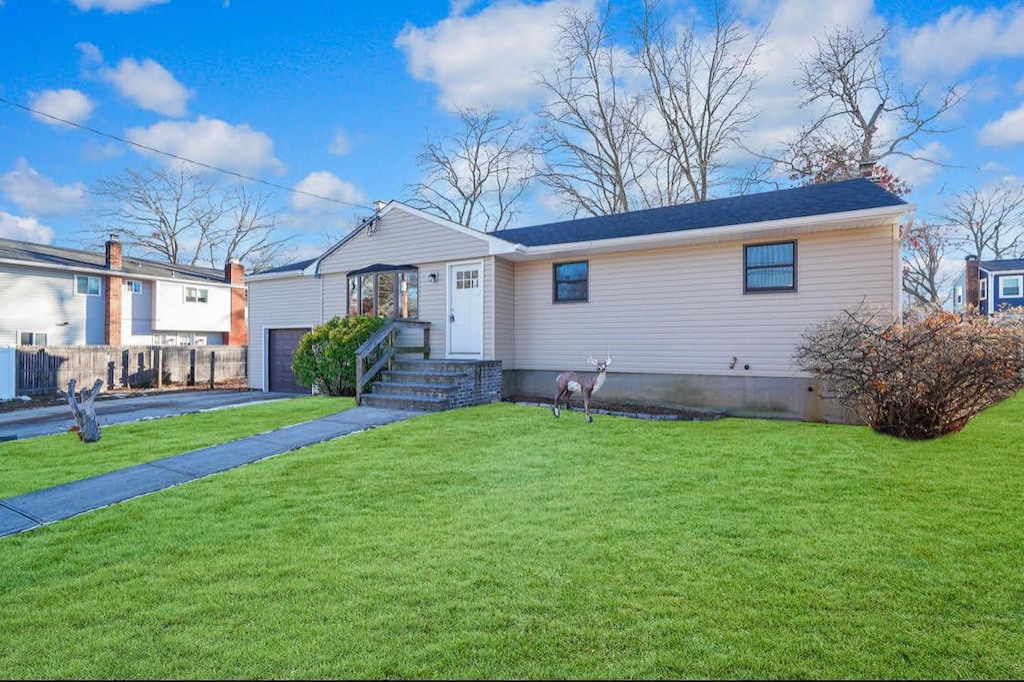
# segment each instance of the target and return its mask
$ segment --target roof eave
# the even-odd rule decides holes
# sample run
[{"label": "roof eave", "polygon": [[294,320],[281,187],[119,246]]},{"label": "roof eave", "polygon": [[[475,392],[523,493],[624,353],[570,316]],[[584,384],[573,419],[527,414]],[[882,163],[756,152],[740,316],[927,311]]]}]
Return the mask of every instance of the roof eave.
[{"label": "roof eave", "polygon": [[591,254],[702,244],[750,239],[772,238],[793,235],[867,227],[897,220],[902,216],[915,211],[916,206],[912,204],[902,204],[895,206],[890,206],[761,222],[693,229],[634,236],[537,246],[520,246],[508,255],[513,260],[528,260],[541,259],[553,256]]}]

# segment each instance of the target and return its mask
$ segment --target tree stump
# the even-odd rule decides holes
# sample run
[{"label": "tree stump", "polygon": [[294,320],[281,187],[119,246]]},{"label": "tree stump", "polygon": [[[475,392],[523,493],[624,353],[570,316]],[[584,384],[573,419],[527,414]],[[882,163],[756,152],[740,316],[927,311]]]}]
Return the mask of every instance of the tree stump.
[{"label": "tree stump", "polygon": [[81,404],[76,397],[76,379],[72,378],[69,382],[68,390],[65,394],[77,424],[70,429],[77,432],[80,439],[85,442],[97,442],[101,436],[100,428],[95,413],[94,402],[104,382],[100,379],[96,379],[92,389],[82,389],[81,394]]}]

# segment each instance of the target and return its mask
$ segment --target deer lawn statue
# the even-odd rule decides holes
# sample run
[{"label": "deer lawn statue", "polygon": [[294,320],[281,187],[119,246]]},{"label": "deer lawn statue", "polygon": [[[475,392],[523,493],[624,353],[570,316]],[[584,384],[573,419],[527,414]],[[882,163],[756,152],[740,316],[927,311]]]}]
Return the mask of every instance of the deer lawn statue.
[{"label": "deer lawn statue", "polygon": [[584,404],[584,409],[587,422],[592,422],[589,407],[590,399],[593,393],[600,389],[605,380],[607,367],[611,362],[611,356],[607,355],[605,361],[599,361],[591,355],[588,355],[588,362],[595,367],[595,372],[586,374],[579,374],[575,372],[562,372],[556,379],[556,391],[553,411],[556,418],[560,416],[559,404],[564,395],[566,409],[571,409],[570,400],[574,392],[582,393]]},{"label": "deer lawn statue", "polygon": [[103,384],[102,379],[96,379],[92,389],[82,389],[80,405],[76,396],[76,379],[72,378],[69,382],[68,391],[64,394],[70,406],[76,422],[69,430],[77,433],[79,438],[85,442],[96,442],[102,437],[95,412],[94,402]]}]

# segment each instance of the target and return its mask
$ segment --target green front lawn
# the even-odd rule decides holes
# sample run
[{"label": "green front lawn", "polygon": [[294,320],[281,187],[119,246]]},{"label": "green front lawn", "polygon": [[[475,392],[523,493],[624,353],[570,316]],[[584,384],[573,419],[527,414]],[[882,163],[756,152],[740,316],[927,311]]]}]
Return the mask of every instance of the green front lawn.
[{"label": "green front lawn", "polygon": [[1024,395],[989,409],[962,433],[931,442],[903,442],[857,427],[733,419],[710,422],[650,422],[599,415],[588,425],[578,411],[555,420],[546,408],[499,404],[425,416],[332,441],[0,540],[0,671],[9,678],[1024,678],[1024,461]]},{"label": "green front lawn", "polygon": [[[352,398],[331,398],[320,395],[222,409],[154,420],[148,420],[102,427],[101,439],[94,443],[82,443],[73,432],[0,443],[0,499],[22,494],[229,441],[329,415],[353,407]],[[68,409],[68,425],[75,423]]]}]

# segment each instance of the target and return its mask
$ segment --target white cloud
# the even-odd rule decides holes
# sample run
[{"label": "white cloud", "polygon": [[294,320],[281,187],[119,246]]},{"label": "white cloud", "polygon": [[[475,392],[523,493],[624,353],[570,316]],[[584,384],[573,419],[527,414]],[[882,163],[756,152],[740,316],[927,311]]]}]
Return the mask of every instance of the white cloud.
[{"label": "white cloud", "polygon": [[[125,137],[134,143],[165,151],[192,160],[240,173],[253,173],[268,168],[283,171],[282,163],[273,156],[273,142],[265,133],[252,129],[248,124],[232,125],[220,120],[200,116],[196,122],[172,121],[163,121],[147,128],[132,128],[126,131]],[[148,156],[154,152],[141,151]]]},{"label": "white cloud", "polygon": [[[100,70],[100,77],[113,84],[121,95],[133,101],[141,107],[168,116],[183,116],[186,112],[186,104],[192,93],[179,82],[162,65],[151,59],[144,59],[141,63],[131,58],[125,58],[120,61],[116,68],[104,68]],[[83,55],[89,55],[83,50]]]},{"label": "white cloud", "polygon": [[[58,118],[77,123],[83,123],[91,116],[94,106],[89,97],[79,91],[72,89],[62,89],[58,90],[48,90],[38,93],[29,93],[29,101],[32,108]],[[33,117],[45,123],[52,125],[65,125],[49,117],[33,113]]]},{"label": "white cloud", "polygon": [[1016,109],[1005,112],[998,120],[989,122],[984,125],[978,135],[978,141],[982,144],[990,146],[1012,146],[1024,142],[1024,103]]},{"label": "white cloud", "polygon": [[102,53],[98,47],[92,43],[88,42],[79,42],[74,46],[80,51],[82,61],[86,64],[98,64],[102,63],[103,59]]},{"label": "white cloud", "polygon": [[[352,184],[341,179],[327,171],[317,171],[309,174],[295,185],[294,190],[352,204],[362,205],[367,203],[364,194]],[[340,210],[348,211],[353,207],[349,205],[340,205],[334,201],[328,201],[304,194],[292,194],[292,205],[296,210],[319,214],[336,212]]]},{"label": "white cloud", "polygon": [[794,137],[803,125],[810,122],[814,111],[801,109],[800,104],[801,95],[794,83],[800,73],[800,63],[817,49],[816,40],[823,40],[827,31],[840,27],[859,27],[869,34],[881,28],[881,21],[875,13],[871,0],[849,0],[842,2],[821,2],[817,0],[781,0],[770,14],[765,3],[751,0],[749,9],[770,21],[770,31],[765,38],[755,60],[756,71],[762,77],[748,103],[760,114],[749,127],[744,143],[752,150],[775,152],[782,141]]},{"label": "white cloud", "polygon": [[54,229],[40,223],[34,218],[24,218],[0,211],[0,237],[22,241],[46,244],[51,243],[55,236]]},{"label": "white cloud", "polygon": [[935,22],[912,31],[901,40],[899,48],[903,70],[912,76],[935,74],[950,77],[958,76],[982,61],[993,58],[1024,56],[1024,42],[1020,37],[1024,32],[1024,5],[1017,4],[999,8],[989,7],[979,13],[968,7],[958,6],[945,13]]},{"label": "white cloud", "polygon": [[[558,24],[565,9],[572,7],[582,7],[584,2],[592,4],[593,0],[552,0],[541,4],[506,3],[490,6],[471,16],[453,15],[430,27],[406,26],[395,40],[395,45],[406,54],[408,71],[414,78],[438,85],[442,105],[450,109],[460,106],[487,108],[526,107],[542,94],[536,83],[536,74],[548,67],[558,36]],[[464,9],[459,2],[454,9]]]},{"label": "white cloud", "polygon": [[22,210],[32,215],[43,216],[68,214],[81,211],[87,203],[85,187],[81,182],[70,185],[59,185],[52,180],[43,176],[30,166],[24,158],[19,158],[14,169],[0,176],[0,190]]},{"label": "white cloud", "polygon": [[341,131],[337,131],[331,141],[328,149],[331,154],[339,156],[347,155],[351,150],[351,145],[346,135]]},{"label": "white cloud", "polygon": [[943,166],[937,165],[951,158],[952,154],[942,144],[932,141],[913,153],[923,159],[928,159],[934,162],[914,159],[902,156],[891,156],[881,162],[895,175],[909,184],[915,190],[928,183],[943,172]]},{"label": "white cloud", "polygon": [[94,9],[98,9],[106,13],[129,13],[138,11],[152,5],[163,4],[170,0],[72,0],[72,2],[80,11],[88,11]]}]

